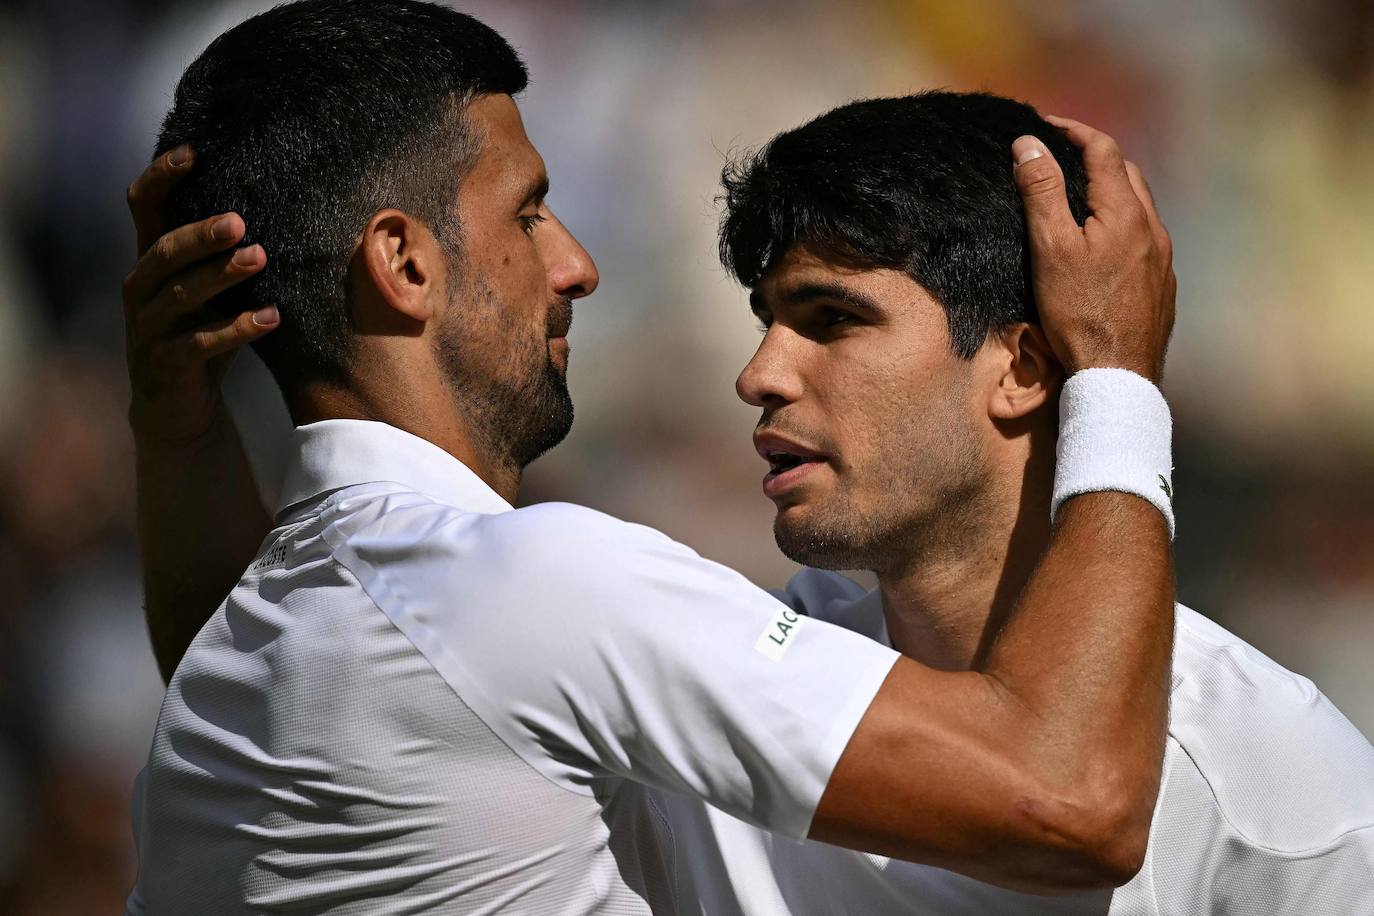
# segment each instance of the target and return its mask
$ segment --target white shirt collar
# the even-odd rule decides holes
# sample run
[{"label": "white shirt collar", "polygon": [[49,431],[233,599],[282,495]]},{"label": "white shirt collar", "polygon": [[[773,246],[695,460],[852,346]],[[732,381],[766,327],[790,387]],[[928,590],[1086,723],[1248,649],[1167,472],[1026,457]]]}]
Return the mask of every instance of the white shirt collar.
[{"label": "white shirt collar", "polygon": [[457,508],[489,515],[512,510],[512,506],[492,489],[466,465],[432,443],[386,423],[365,420],[331,419],[296,427],[292,432],[290,454],[279,500],[278,517],[282,517],[290,507],[337,489],[363,483],[390,482],[400,484]]}]

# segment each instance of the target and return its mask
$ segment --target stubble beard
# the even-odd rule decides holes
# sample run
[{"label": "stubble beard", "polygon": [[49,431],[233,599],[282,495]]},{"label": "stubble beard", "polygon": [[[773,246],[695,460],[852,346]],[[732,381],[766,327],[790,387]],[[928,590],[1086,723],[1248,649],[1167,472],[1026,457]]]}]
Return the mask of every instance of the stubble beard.
[{"label": "stubble beard", "polygon": [[[980,449],[973,441],[949,443],[936,468],[929,462],[919,469],[910,464],[918,449],[890,448],[887,455],[874,462],[875,467],[909,467],[911,472],[892,475],[865,474],[874,497],[865,502],[839,488],[801,518],[788,522],[780,510],[774,524],[774,537],[781,552],[796,563],[820,569],[872,571],[880,575],[900,575],[913,568],[960,554],[974,542],[981,527],[990,476]],[[896,464],[904,458],[908,465]]]},{"label": "stubble beard", "polygon": [[[508,313],[485,284],[470,282],[439,337],[440,361],[450,389],[479,444],[493,460],[518,472],[562,441],[570,433],[575,413],[564,370],[554,364],[547,337],[518,336],[513,329],[500,327],[499,316]],[[572,306],[566,299],[549,309],[550,327]],[[494,351],[505,345],[501,352],[482,352],[484,345]],[[512,376],[509,367],[519,367]]]}]

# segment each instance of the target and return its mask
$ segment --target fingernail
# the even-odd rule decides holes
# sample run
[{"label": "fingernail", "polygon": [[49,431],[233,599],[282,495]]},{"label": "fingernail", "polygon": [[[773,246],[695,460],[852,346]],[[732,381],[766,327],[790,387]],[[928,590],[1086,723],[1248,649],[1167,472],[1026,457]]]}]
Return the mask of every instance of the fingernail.
[{"label": "fingernail", "polygon": [[254,311],[252,315],[252,320],[255,325],[263,327],[276,325],[280,321],[280,317],[277,307],[273,305],[269,305]]},{"label": "fingernail", "polygon": [[1042,156],[1045,151],[1042,143],[1036,137],[1025,135],[1017,138],[1013,143],[1012,148],[1015,165],[1019,166]]},{"label": "fingernail", "polygon": [[222,241],[230,238],[233,231],[233,221],[232,217],[226,215],[212,224],[211,231],[211,235],[213,239]]},{"label": "fingernail", "polygon": [[259,256],[261,249],[259,245],[254,244],[244,248],[239,249],[233,256],[232,261],[236,266],[245,267],[253,266],[258,263]]},{"label": "fingernail", "polygon": [[180,145],[171,150],[168,155],[169,164],[179,168],[189,163],[192,157],[192,151],[188,145]]}]

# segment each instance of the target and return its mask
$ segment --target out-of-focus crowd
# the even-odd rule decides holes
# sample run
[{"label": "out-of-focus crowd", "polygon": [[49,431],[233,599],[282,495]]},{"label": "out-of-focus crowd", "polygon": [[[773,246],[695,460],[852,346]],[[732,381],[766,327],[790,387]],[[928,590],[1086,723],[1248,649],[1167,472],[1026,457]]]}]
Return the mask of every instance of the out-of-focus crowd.
[{"label": "out-of-focus crowd", "polygon": [[[728,281],[713,253],[717,178],[724,156],[848,99],[940,86],[998,91],[1106,128],[1145,170],[1176,243],[1180,296],[1166,388],[1175,412],[1180,597],[1318,683],[1368,735],[1374,728],[1374,317],[1374,6],[1363,0],[1221,0],[1201,5],[1182,0],[856,0],[852,2],[478,2],[460,5],[503,31],[525,54],[534,80],[522,104],[530,134],[550,164],[552,205],[598,260],[603,285],[577,308],[570,379],[579,418],[570,441],[531,468],[525,500],[568,499],[653,525],[767,584],[781,583],[793,568],[771,544],[771,506],[756,492],[762,469],[747,440],[755,415],[735,399],[731,382],[758,340],[742,292]],[[128,810],[132,781],[145,756],[162,691],[143,628],[133,520],[132,443],[126,427],[119,282],[134,258],[123,189],[144,165],[179,72],[221,30],[270,4],[102,0],[23,0],[0,7],[0,912],[56,916],[117,911],[135,869]],[[274,393],[250,374],[236,381],[243,402],[266,403]]]}]

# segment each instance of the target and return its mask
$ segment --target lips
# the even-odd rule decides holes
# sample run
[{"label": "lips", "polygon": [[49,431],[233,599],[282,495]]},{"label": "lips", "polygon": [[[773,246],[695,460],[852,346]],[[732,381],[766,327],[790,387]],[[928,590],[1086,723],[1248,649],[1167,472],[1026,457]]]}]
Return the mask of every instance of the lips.
[{"label": "lips", "polygon": [[821,459],[810,458],[786,451],[779,450],[777,451],[769,451],[764,457],[769,462],[771,474],[780,474],[806,463],[810,463]]},{"label": "lips", "polygon": [[769,464],[770,470],[763,480],[764,493],[771,497],[779,496],[801,483],[807,477],[827,463],[827,457],[817,450],[777,434],[755,432],[754,441],[756,450]]},{"label": "lips", "polygon": [[776,433],[757,431],[753,438],[755,448],[759,455],[772,464],[785,463],[788,467],[809,461],[823,461],[826,457],[819,451]]}]

